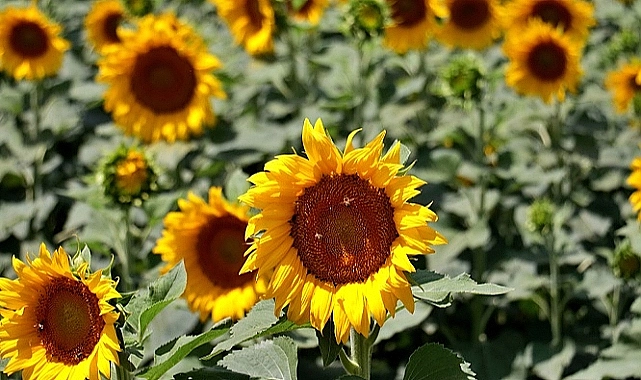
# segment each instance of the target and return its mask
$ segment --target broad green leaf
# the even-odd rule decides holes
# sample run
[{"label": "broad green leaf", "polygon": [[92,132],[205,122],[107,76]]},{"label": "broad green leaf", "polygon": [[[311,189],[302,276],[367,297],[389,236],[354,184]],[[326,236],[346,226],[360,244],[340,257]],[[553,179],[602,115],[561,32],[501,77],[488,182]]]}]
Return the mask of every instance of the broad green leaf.
[{"label": "broad green leaf", "polygon": [[284,336],[279,336],[270,341],[265,341],[238,351],[232,352],[223,358],[218,364],[232,371],[249,375],[249,376],[267,379],[286,380],[296,380],[297,355],[296,346],[292,339]]},{"label": "broad green leaf", "polygon": [[[444,275],[439,279],[437,274],[422,273],[425,270],[418,270],[417,272],[410,275],[418,285],[412,288],[414,296],[438,306],[442,306],[448,297],[453,293],[468,293],[482,295],[498,295],[506,293],[513,289],[494,284],[479,284],[470,278],[469,274],[463,273],[454,278]],[[427,279],[428,281],[423,283]]]},{"label": "broad green leaf", "polygon": [[398,333],[419,325],[423,323],[430,314],[433,309],[433,306],[424,302],[416,302],[414,313],[412,314],[404,308],[396,313],[395,318],[388,318],[380,329],[376,341],[379,342],[383,340],[388,339]]},{"label": "broad green leaf", "polygon": [[598,379],[610,378],[615,379],[637,378],[641,372],[641,361],[638,360],[641,356],[641,350],[638,346],[622,344],[618,344],[607,349],[602,353],[602,357],[597,360],[587,368],[573,374],[565,379],[571,380]]},{"label": "broad green leaf", "polygon": [[295,11],[299,11],[307,2],[307,0],[291,0],[292,7],[294,10]]},{"label": "broad green leaf", "polygon": [[326,367],[333,363],[336,359],[340,351],[341,347],[336,341],[334,330],[334,325],[331,317],[324,327],[322,332],[316,330],[316,333],[319,345],[322,360],[325,367]]},{"label": "broad green leaf", "polygon": [[459,355],[441,345],[433,343],[429,343],[419,348],[410,356],[409,361],[406,367],[403,380],[471,380],[475,379],[475,374],[469,368],[469,364],[464,361]]},{"label": "broad green leaf", "polygon": [[239,168],[237,168],[228,175],[225,182],[225,186],[224,191],[226,199],[231,202],[235,202],[239,196],[246,192],[249,188],[249,183],[247,180],[248,176]]},{"label": "broad green leaf", "polygon": [[268,299],[257,303],[244,318],[237,322],[230,330],[230,338],[221,342],[215,346],[210,354],[202,358],[204,360],[210,359],[215,356],[224,351],[228,351],[233,347],[245,341],[253,338],[264,332],[277,322],[278,318],[274,314],[274,299]]},{"label": "broad green leaf", "polygon": [[137,333],[137,338],[140,343],[145,339],[146,328],[156,315],[172,302],[181,296],[186,286],[186,271],[182,261],[168,272],[150,284],[146,290],[141,291],[134,296],[128,304],[126,309],[130,314],[127,319],[127,323],[132,326]]},{"label": "broad green leaf", "polygon": [[207,367],[185,373],[176,374],[174,377],[175,380],[248,380],[251,378],[247,375],[233,372],[224,368],[218,367]]},{"label": "broad green leaf", "polygon": [[158,379],[181,360],[198,347],[226,333],[230,329],[227,327],[218,327],[195,336],[183,336],[174,341],[173,345],[169,351],[154,358],[155,365],[148,368],[137,375],[149,379]]}]

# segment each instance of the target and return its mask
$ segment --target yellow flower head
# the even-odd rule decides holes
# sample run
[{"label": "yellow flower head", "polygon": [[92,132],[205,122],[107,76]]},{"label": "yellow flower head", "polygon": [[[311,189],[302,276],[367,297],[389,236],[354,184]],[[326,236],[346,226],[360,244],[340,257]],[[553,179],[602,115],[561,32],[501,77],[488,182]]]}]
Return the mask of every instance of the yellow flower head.
[{"label": "yellow flower head", "polygon": [[37,80],[57,73],[62,63],[64,52],[69,49],[70,43],[59,36],[62,30],[61,26],[51,21],[33,5],[26,8],[7,7],[0,12],[0,69],[17,79]]},{"label": "yellow flower head", "polygon": [[258,276],[271,275],[265,296],[275,298],[277,315],[286,305],[288,318],[297,323],[309,322],[315,328],[321,331],[332,315],[337,341],[346,342],[351,328],[368,337],[371,317],[382,326],[389,312],[393,317],[399,299],[411,313],[414,309],[414,300],[405,272],[416,271],[407,256],[433,253],[432,245],[446,243],[445,239],[427,224],[438,218],[428,207],[408,202],[425,182],[411,175],[402,175],[403,166],[400,162],[400,144],[396,144],[382,156],[384,131],[362,148],[355,149],[351,143],[357,131],[350,133],[343,152],[338,151],[319,119],[314,126],[305,119],[302,136],[306,158],[295,154],[278,156],[265,165],[265,171],[252,175],[248,180],[255,185],[238,199],[262,211],[249,220],[246,236],[255,238],[241,272],[257,271]]},{"label": "yellow flower head", "polygon": [[180,211],[169,213],[164,220],[165,228],[153,251],[161,256],[166,265],[161,271],[166,272],[183,259],[187,275],[187,285],[183,295],[192,310],[199,312],[201,320],[209,318],[216,322],[228,317],[238,321],[258,300],[260,295],[265,291],[266,283],[264,279],[255,279],[253,275],[247,274],[240,275],[239,271],[244,261],[243,255],[248,246],[245,242],[245,230],[247,226],[249,207],[229,203],[224,199],[220,188],[212,187],[209,192],[209,203],[191,193],[186,198],[178,201]]},{"label": "yellow flower head", "polygon": [[509,35],[502,48],[509,59],[509,64],[506,70],[506,83],[514,88],[521,94],[540,96],[545,102],[549,103],[555,94],[560,101],[564,101],[566,89],[574,93],[582,74],[580,63],[580,45],[552,26],[539,20],[532,20],[529,27],[514,35]]},{"label": "yellow flower head", "polygon": [[112,199],[116,204],[128,205],[132,203],[139,204],[148,198],[150,193],[157,189],[157,172],[149,158],[146,157],[143,151],[136,148],[127,148],[122,146],[105,159],[98,171],[98,179],[106,195]]},{"label": "yellow flower head", "polygon": [[294,8],[294,0],[287,0],[286,4],[289,15],[294,19],[298,21],[304,21],[308,22],[312,25],[316,25],[319,24],[325,10],[329,5],[329,0],[305,0],[299,8]]},{"label": "yellow flower head", "polygon": [[217,6],[218,14],[226,21],[237,44],[243,46],[246,51],[252,55],[271,54],[273,51],[273,35],[275,31],[275,17],[273,8],[269,0],[209,0]]},{"label": "yellow flower head", "polygon": [[109,84],[105,95],[105,110],[111,113],[114,120],[129,135],[137,136],[144,142],[185,140],[201,134],[204,126],[213,126],[215,118],[210,101],[211,95],[222,99],[226,96],[218,79],[210,72],[221,67],[219,60],[209,53],[202,39],[187,25],[181,22],[171,12],[160,15],[148,15],[137,21],[135,30],[120,29],[119,34],[122,42],[107,49],[99,63],[99,72],[97,80]]},{"label": "yellow flower head", "polygon": [[108,45],[120,43],[120,38],[117,33],[117,28],[125,16],[125,10],[119,0],[99,0],[94,2],[91,9],[85,18],[84,24],[87,34],[88,41],[99,51]]},{"label": "yellow flower head", "polygon": [[615,108],[617,112],[622,113],[627,110],[635,97],[636,96],[641,93],[641,61],[635,60],[621,66],[618,70],[609,72],[605,80],[605,86],[613,95]]},{"label": "yellow flower head", "polygon": [[110,362],[118,363],[117,353],[120,348],[114,325],[119,315],[108,302],[121,296],[115,289],[115,282],[102,276],[101,270],[89,275],[87,264],[81,264],[77,271],[73,273],[67,253],[61,247],[51,255],[43,244],[40,248],[39,257],[25,263],[14,257],[13,266],[18,278],[14,280],[0,277],[0,312],[3,318],[0,322],[0,356],[10,359],[3,372],[9,374],[22,370],[22,379],[82,379],[101,380],[100,374],[110,378]]},{"label": "yellow flower head", "polygon": [[641,162],[641,157],[635,157],[630,166],[632,171],[630,175],[627,179],[627,184],[636,190],[630,195],[629,200],[636,214],[641,222]]},{"label": "yellow flower head", "polygon": [[559,28],[573,39],[584,41],[587,37],[589,33],[589,28],[595,26],[596,22],[593,15],[594,11],[594,6],[589,2],[582,0],[514,0],[507,3],[503,9],[502,22],[505,29],[517,34],[519,29],[526,28],[532,19],[538,19],[550,25],[555,28]]},{"label": "yellow flower head", "polygon": [[386,27],[384,35],[384,44],[391,49],[400,54],[404,54],[411,49],[421,49],[426,47],[429,40],[437,26],[437,18],[444,18],[448,16],[447,8],[443,6],[442,0],[387,0],[391,9],[392,24]]},{"label": "yellow flower head", "polygon": [[501,30],[499,20],[499,13],[498,9],[500,5],[498,0],[446,0],[446,6],[449,11],[449,18],[438,29],[436,33],[436,38],[441,42],[452,47],[479,49],[483,49],[491,45],[494,40],[500,36]]}]

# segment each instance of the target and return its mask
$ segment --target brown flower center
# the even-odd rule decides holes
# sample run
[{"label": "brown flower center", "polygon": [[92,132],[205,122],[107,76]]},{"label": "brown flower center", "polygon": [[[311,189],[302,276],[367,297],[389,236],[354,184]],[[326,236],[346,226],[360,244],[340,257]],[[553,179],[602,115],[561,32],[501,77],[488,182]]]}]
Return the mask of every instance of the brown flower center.
[{"label": "brown flower center", "polygon": [[466,30],[474,30],[486,24],[490,18],[490,10],[487,0],[456,0],[451,4],[450,12],[451,22],[459,28]]},{"label": "brown flower center", "polygon": [[206,225],[202,228],[197,237],[196,246],[198,258],[198,263],[203,272],[214,285],[226,289],[237,288],[253,280],[253,274],[238,275],[244,261],[244,252],[248,247],[245,241],[244,235],[247,223],[231,215],[226,215],[221,217],[212,217]]},{"label": "brown flower center", "polygon": [[104,320],[101,316],[98,297],[84,283],[65,277],[54,278],[46,287],[40,296],[35,311],[37,333],[48,356],[52,361],[61,362],[67,365],[76,365],[88,357],[98,343],[105,324]]},{"label": "brown flower center", "polygon": [[103,32],[107,40],[112,43],[117,43],[121,42],[121,41],[117,33],[117,29],[124,15],[118,12],[119,13],[114,13],[110,14],[104,19],[103,28]]},{"label": "brown flower center", "polygon": [[250,26],[255,32],[261,30],[263,23],[263,15],[260,10],[259,0],[247,0],[245,4],[246,8],[247,15],[250,21]]},{"label": "brown flower center", "polygon": [[305,189],[296,201],[294,215],[290,221],[293,246],[297,249],[299,258],[307,271],[321,281],[338,285],[342,284],[363,282],[372,274],[378,271],[390,255],[392,243],[398,236],[394,218],[394,210],[384,189],[374,187],[366,180],[355,174],[325,176],[315,185]]},{"label": "brown flower center", "polygon": [[196,78],[194,72],[194,68],[189,60],[180,55],[172,46],[162,46],[153,48],[137,57],[133,70],[130,83],[132,92],[140,103],[154,112],[159,114],[176,112],[182,110],[190,103],[196,88]]},{"label": "brown flower center", "polygon": [[423,0],[388,0],[390,3],[392,17],[396,25],[403,27],[411,27],[419,23],[426,18],[427,10]]},{"label": "brown flower center", "polygon": [[41,26],[34,22],[28,21],[22,21],[11,29],[9,38],[9,42],[12,49],[13,50],[20,55],[29,58],[35,58],[44,55],[48,49],[48,36]]},{"label": "brown flower center", "polygon": [[560,79],[566,71],[567,59],[565,50],[553,41],[538,43],[530,52],[527,59],[527,64],[530,71],[534,76],[543,81],[554,81]]},{"label": "brown flower center", "polygon": [[534,2],[532,10],[532,15],[539,18],[543,21],[556,27],[561,26],[565,31],[571,27],[572,17],[568,9],[556,0],[539,0]]}]

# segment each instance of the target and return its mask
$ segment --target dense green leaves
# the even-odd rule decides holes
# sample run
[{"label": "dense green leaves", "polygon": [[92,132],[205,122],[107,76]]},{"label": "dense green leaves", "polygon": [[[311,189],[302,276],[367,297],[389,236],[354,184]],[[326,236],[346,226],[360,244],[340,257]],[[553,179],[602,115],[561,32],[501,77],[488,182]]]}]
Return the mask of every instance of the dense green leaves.
[{"label": "dense green leaves", "polygon": [[403,380],[472,380],[476,378],[474,374],[469,368],[469,364],[465,362],[462,358],[450,350],[438,344],[430,343],[419,348],[410,356],[409,361],[405,369]]},{"label": "dense green leaves", "polygon": [[454,293],[468,293],[480,295],[500,295],[508,292],[512,289],[500,285],[492,284],[479,284],[471,278],[468,274],[464,273],[452,278],[448,276],[428,271],[422,271],[420,270],[415,273],[411,274],[411,278],[416,284],[413,289],[414,296],[441,308],[450,304],[450,296]]},{"label": "dense green leaves", "polygon": [[229,354],[222,359],[219,364],[224,367],[235,372],[246,374],[252,377],[257,377],[266,379],[285,380],[296,380],[297,376],[296,369],[298,360],[296,353],[296,346],[292,339],[287,337],[277,337],[272,340],[264,341],[253,346],[234,351]]}]

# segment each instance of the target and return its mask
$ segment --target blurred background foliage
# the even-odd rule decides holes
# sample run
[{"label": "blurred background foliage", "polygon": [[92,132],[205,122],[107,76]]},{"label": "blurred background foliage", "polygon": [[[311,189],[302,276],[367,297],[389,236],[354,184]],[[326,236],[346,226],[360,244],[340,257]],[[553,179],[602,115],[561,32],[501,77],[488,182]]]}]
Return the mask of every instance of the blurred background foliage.
[{"label": "blurred background foliage", "polygon": [[[577,93],[561,103],[544,104],[538,97],[520,97],[503,81],[506,61],[499,42],[480,52],[449,48],[432,40],[426,50],[397,54],[383,47],[378,38],[354,38],[339,6],[328,7],[318,27],[293,23],[275,37],[274,56],[255,58],[236,45],[228,29],[208,1],[169,0],[152,2],[154,10],[172,10],[204,38],[210,52],[220,58],[224,67],[216,72],[228,97],[213,100],[218,123],[193,140],[141,146],[157,167],[156,188],[145,201],[118,208],[105,196],[96,175],[105,158],[123,146],[137,145],[135,138],[124,136],[101,106],[105,86],[95,82],[98,54],[88,47],[82,21],[92,3],[79,0],[40,1],[51,17],[64,25],[64,35],[72,44],[57,75],[39,82],[18,81],[0,73],[0,273],[12,278],[11,257],[35,251],[42,240],[50,246],[64,245],[72,253],[82,241],[90,246],[96,268],[127,257],[134,289],[158,277],[159,257],[150,253],[162,229],[162,219],[189,190],[204,196],[210,186],[223,186],[230,200],[246,190],[245,178],[259,170],[273,155],[302,150],[300,135],[303,118],[321,118],[340,148],[350,130],[362,128],[356,142],[368,141],[385,128],[388,142],[399,140],[411,151],[412,174],[428,182],[415,202],[429,205],[440,216],[435,226],[450,242],[414,265],[453,276],[467,271],[475,281],[501,284],[515,289],[503,297],[459,296],[445,309],[419,304],[412,318],[401,313],[382,328],[374,353],[374,378],[394,379],[412,352],[426,342],[439,342],[461,354],[481,379],[557,379],[640,378],[641,371],[641,290],[639,286],[641,243],[638,220],[627,199],[632,191],[625,183],[632,159],[639,154],[640,131],[639,114],[617,114],[602,81],[623,60],[640,55],[641,3],[626,6],[615,0],[594,0],[597,25],[592,28],[580,62],[584,71]],[[206,326],[179,301],[155,318],[144,358],[149,361],[155,349],[177,336],[202,331]],[[333,378],[343,373],[338,366],[321,370],[313,329],[293,332],[300,354],[299,371],[307,379]],[[209,353],[211,347],[195,351],[172,370],[174,374],[203,366],[198,357]],[[41,131],[35,136],[29,131],[35,117],[41,120]]]}]

